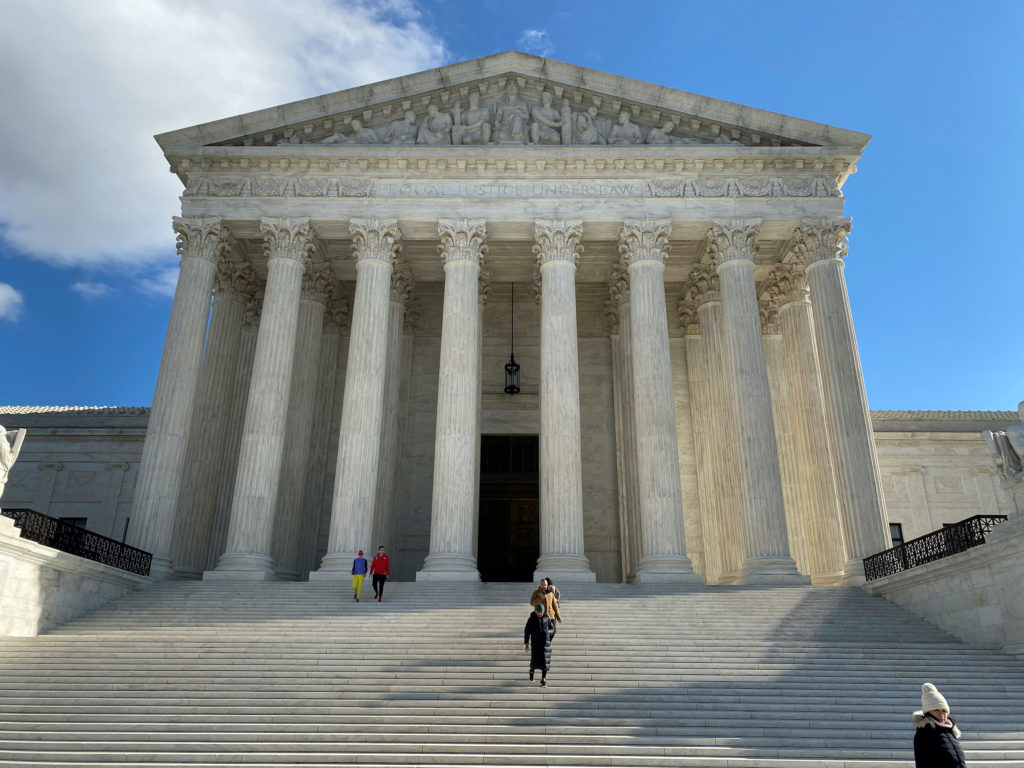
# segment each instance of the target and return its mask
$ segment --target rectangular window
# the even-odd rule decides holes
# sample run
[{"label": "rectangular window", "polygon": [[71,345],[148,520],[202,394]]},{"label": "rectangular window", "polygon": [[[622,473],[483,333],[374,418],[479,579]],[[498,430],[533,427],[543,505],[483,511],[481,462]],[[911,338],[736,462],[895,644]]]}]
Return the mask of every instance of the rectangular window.
[{"label": "rectangular window", "polygon": [[889,523],[892,546],[895,547],[904,544],[904,540],[902,528],[902,524],[898,523]]},{"label": "rectangular window", "polygon": [[87,525],[88,518],[82,517],[60,517],[59,519],[63,522],[81,528],[85,528]]}]

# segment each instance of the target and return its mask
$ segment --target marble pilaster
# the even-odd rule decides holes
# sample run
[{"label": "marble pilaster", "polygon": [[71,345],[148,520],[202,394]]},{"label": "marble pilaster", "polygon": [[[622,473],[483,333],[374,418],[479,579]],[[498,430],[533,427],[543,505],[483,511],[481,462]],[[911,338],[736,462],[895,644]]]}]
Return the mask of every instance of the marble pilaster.
[{"label": "marble pilaster", "polygon": [[267,256],[267,279],[241,442],[225,553],[219,557],[216,569],[205,573],[204,579],[269,579],[274,577],[272,550],[275,509],[288,427],[287,417],[303,276],[310,251],[314,248],[314,236],[307,219],[261,218],[260,222]]},{"label": "marble pilaster", "polygon": [[740,584],[799,584],[808,581],[797,570],[789,550],[778,450],[772,413],[771,396],[762,344],[753,265],[760,220],[737,220],[715,221],[708,233],[708,242],[719,273],[727,356],[734,387],[733,410],[743,431],[734,442],[739,472],[738,477],[745,527],[747,550],[740,577]]},{"label": "marble pilaster", "polygon": [[767,281],[769,290],[777,297],[779,322],[782,332],[782,356],[790,398],[791,430],[795,445],[797,478],[803,521],[801,525],[807,542],[808,572],[814,584],[832,584],[841,578],[845,556],[834,470],[825,415],[819,363],[814,341],[813,317],[803,268],[796,265],[783,265],[775,269]]},{"label": "marble pilaster", "polygon": [[181,262],[176,289],[134,493],[128,543],[153,554],[151,576],[165,578],[171,571],[171,543],[190,427],[199,377],[217,259],[228,245],[228,232],[218,218],[175,218],[173,223]]},{"label": "marble pilaster", "polygon": [[667,253],[671,221],[644,219],[624,222],[620,235],[620,252],[628,269],[630,288],[631,358],[634,382],[644,382],[644,387],[634,387],[634,411],[638,474],[638,497],[642,534],[642,556],[638,566],[636,580],[640,582],[672,581],[698,583],[701,579],[693,571],[686,550],[675,421],[664,284],[664,263]]},{"label": "marble pilaster", "polygon": [[806,268],[810,287],[816,343],[820,364],[832,452],[836,473],[847,560],[844,569],[846,582],[863,583],[862,559],[885,549],[891,545],[866,394],[843,271],[843,261],[847,248],[846,240],[850,228],[848,219],[804,220],[794,234],[794,250]]},{"label": "marble pilaster", "polygon": [[274,520],[273,555],[276,576],[287,581],[301,578],[299,558],[304,511],[307,465],[310,455],[312,426],[316,397],[325,308],[334,290],[334,276],[330,263],[322,262],[308,266],[303,274],[287,418],[287,432]]},{"label": "marble pilaster", "polygon": [[582,223],[578,221],[551,220],[535,222],[534,237],[541,277],[540,379],[540,424],[539,447],[540,473],[540,554],[533,580],[548,576],[557,581],[597,581],[584,552],[582,492],[582,466],[580,434],[579,371],[577,335],[575,272],[580,250]]},{"label": "marble pilaster", "polygon": [[401,233],[395,220],[355,219],[349,222],[357,260],[357,276],[345,381],[345,388],[334,482],[328,549],[319,570],[310,574],[310,579],[344,579],[349,577],[352,560],[358,550],[371,551],[383,418],[387,356],[388,321],[393,263],[400,246]]},{"label": "marble pilaster", "polygon": [[201,578],[209,563],[220,479],[224,470],[228,425],[231,413],[231,398],[240,350],[242,330],[248,295],[257,277],[249,264],[221,259],[215,277],[214,297],[189,439],[187,470],[183,478],[178,511],[178,524],[175,538],[180,548],[174,559],[174,573],[190,578]]},{"label": "marble pilaster", "polygon": [[417,581],[455,580],[462,581],[479,581],[473,542],[476,490],[474,472],[479,445],[478,406],[480,383],[479,281],[481,260],[485,251],[486,227],[484,220],[463,220],[438,221],[445,278],[438,390],[429,553],[422,568],[416,575]]}]

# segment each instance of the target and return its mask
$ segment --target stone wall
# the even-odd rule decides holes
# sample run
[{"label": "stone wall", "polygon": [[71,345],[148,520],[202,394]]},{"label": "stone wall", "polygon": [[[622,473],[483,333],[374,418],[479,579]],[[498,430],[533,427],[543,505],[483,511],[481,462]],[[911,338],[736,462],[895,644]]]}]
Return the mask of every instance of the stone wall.
[{"label": "stone wall", "polygon": [[886,598],[971,644],[999,648],[1005,652],[1024,658],[1024,592],[1020,588],[1024,575],[1024,518],[1018,517],[999,525],[990,533],[985,544],[962,553],[869,583],[863,588],[871,594]]},{"label": "stone wall", "polygon": [[151,580],[22,539],[12,519],[0,516],[0,636],[36,636],[128,592],[152,584]]}]

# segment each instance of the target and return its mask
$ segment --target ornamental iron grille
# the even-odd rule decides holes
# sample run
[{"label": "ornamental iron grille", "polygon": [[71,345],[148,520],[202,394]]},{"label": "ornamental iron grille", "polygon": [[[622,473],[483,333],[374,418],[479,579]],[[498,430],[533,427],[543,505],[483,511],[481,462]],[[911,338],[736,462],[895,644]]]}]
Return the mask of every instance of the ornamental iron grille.
[{"label": "ornamental iron grille", "polygon": [[871,581],[956,554],[985,543],[985,535],[991,532],[992,527],[1008,519],[1006,515],[977,515],[863,559],[863,564],[866,580]]},{"label": "ornamental iron grille", "polygon": [[15,527],[19,528],[21,538],[106,565],[143,576],[149,576],[152,554],[52,517],[28,509],[3,509],[0,514],[14,520]]}]

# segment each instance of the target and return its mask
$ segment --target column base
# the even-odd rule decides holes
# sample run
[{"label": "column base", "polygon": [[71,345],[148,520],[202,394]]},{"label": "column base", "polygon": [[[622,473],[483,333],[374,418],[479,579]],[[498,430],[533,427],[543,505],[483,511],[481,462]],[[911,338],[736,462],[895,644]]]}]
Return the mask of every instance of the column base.
[{"label": "column base", "polygon": [[811,574],[811,584],[817,586],[844,586],[845,574],[842,572],[835,572],[837,573],[817,574]]},{"label": "column base", "polygon": [[268,581],[277,580],[273,568],[273,561],[269,556],[252,553],[245,553],[233,552],[222,555],[219,559],[215,570],[203,572],[203,581],[226,581],[233,580],[256,581]]},{"label": "column base", "polygon": [[738,585],[777,586],[807,586],[811,585],[811,579],[797,570],[795,562],[790,558],[775,558],[752,558],[745,561],[736,583]]},{"label": "column base", "polygon": [[426,558],[423,568],[416,573],[416,582],[435,582],[442,581],[479,582],[480,578],[475,559],[471,555],[452,553],[432,553]]},{"label": "column base", "polygon": [[546,554],[539,558],[534,574],[533,580],[538,583],[541,578],[550,577],[555,584],[563,582],[575,582],[596,583],[596,574],[589,568],[589,562],[585,556],[565,554]]},{"label": "column base", "polygon": [[163,580],[176,578],[173,568],[172,562],[168,556],[162,555],[154,554],[151,563],[149,577],[155,580]]},{"label": "column base", "polygon": [[864,572],[863,560],[859,559],[851,559],[845,564],[842,577],[839,583],[844,586],[853,586],[860,587],[866,584],[867,582]]},{"label": "column base", "polygon": [[654,555],[641,558],[634,581],[638,584],[657,584],[662,583],[704,585],[703,578],[692,570],[692,566],[688,557],[681,555]]}]

